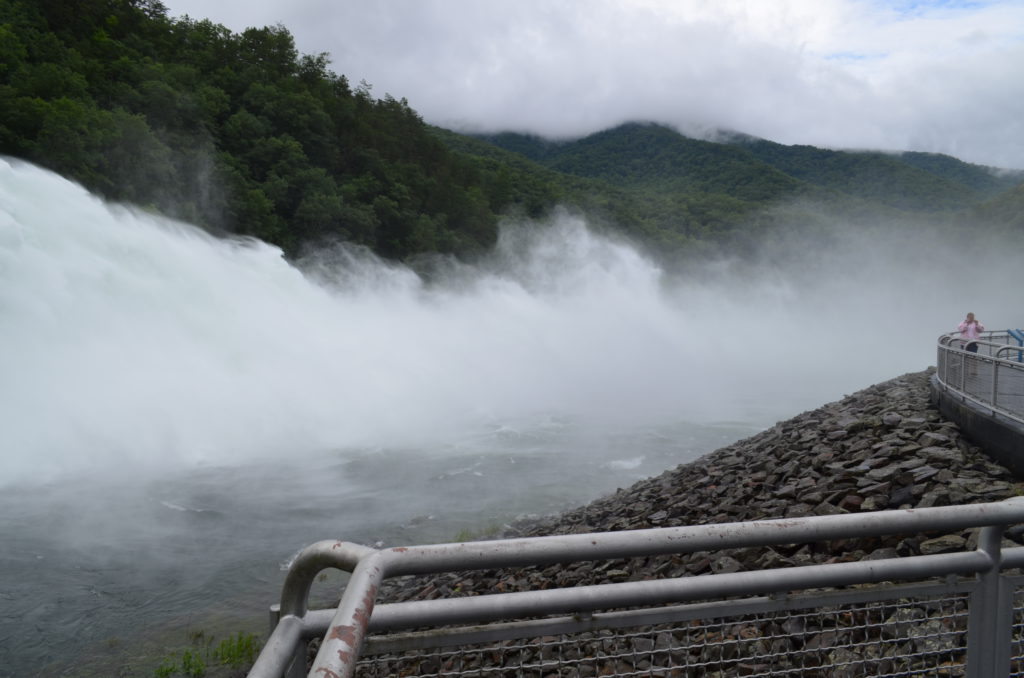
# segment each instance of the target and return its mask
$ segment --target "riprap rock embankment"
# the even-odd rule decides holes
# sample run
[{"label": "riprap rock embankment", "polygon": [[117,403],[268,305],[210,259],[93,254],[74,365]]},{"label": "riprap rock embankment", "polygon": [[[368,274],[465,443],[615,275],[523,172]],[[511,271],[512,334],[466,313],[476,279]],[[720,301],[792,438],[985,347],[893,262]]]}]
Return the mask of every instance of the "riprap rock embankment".
[{"label": "riprap rock embankment", "polygon": [[[1023,488],[1005,468],[993,462],[961,434],[957,425],[942,418],[929,400],[929,370],[897,377],[780,423],[767,430],[557,517],[521,522],[508,527],[502,537],[517,537],[702,524],[996,501],[1020,494]],[[952,551],[971,545],[972,532],[943,535],[907,535],[889,538],[866,538],[760,549],[744,549],[666,557],[638,558],[627,561],[559,565],[531,571],[458,573],[396,583],[381,600],[421,598],[668,577]]]}]

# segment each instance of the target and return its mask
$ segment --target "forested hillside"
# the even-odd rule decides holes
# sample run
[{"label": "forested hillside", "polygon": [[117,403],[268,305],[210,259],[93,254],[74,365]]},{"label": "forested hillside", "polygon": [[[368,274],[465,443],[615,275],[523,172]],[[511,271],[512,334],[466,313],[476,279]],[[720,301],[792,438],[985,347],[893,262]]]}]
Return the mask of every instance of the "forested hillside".
[{"label": "forested hillside", "polygon": [[427,126],[405,100],[373,96],[371,84],[352,86],[347,77],[332,72],[327,55],[300,55],[286,27],[251,28],[239,34],[204,19],[171,18],[160,0],[0,0],[0,152],[46,166],[109,198],[137,204],[217,230],[259,237],[296,256],[307,245],[337,239],[365,245],[384,257],[403,259],[426,251],[470,255],[491,246],[502,214],[540,215],[559,204],[586,211],[595,224],[624,231],[658,251],[670,253],[731,246],[746,234],[795,217],[764,208],[809,197],[847,215],[871,208],[944,214],[967,210],[1013,225],[1021,174],[1002,174],[935,154],[844,153],[732,135],[714,142],[691,139],[663,126],[634,123],[572,141],[552,141],[512,133],[474,138]]},{"label": "forested hillside", "polygon": [[1010,189],[1024,179],[1024,173],[1007,173],[971,164],[940,154],[833,151],[807,146],[788,146],[739,134],[724,135],[716,142],[688,138],[662,125],[631,123],[578,140],[556,143],[509,133],[482,137],[490,143],[524,155],[552,169],[585,177],[594,177],[637,187],[660,187],[670,190],[725,194],[745,201],[766,202],[796,193],[850,196],[902,209],[932,211],[958,209]]},{"label": "forested hillside", "polygon": [[1024,184],[1020,184],[1014,188],[994,198],[979,205],[971,212],[976,222],[1024,231]]}]

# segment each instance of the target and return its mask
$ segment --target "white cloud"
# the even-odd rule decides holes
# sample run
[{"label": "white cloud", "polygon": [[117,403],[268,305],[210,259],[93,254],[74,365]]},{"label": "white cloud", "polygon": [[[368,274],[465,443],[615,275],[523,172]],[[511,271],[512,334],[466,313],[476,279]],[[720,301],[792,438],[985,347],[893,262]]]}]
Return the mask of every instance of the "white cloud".
[{"label": "white cloud", "polygon": [[334,70],[356,83],[365,79],[377,94],[405,98],[428,122],[463,129],[531,131],[547,135],[580,135],[632,119],[654,119],[689,131],[710,127],[731,128],[783,142],[838,147],[869,147],[947,152],[969,161],[1024,168],[1024,139],[1020,125],[1024,92],[1024,0],[981,2],[889,2],[858,0],[703,1],[699,0],[560,0],[383,0],[371,3],[308,1],[253,4],[231,0],[213,5],[192,0],[171,1],[170,13],[212,18],[234,30],[281,22],[294,34],[301,52],[330,52]]}]

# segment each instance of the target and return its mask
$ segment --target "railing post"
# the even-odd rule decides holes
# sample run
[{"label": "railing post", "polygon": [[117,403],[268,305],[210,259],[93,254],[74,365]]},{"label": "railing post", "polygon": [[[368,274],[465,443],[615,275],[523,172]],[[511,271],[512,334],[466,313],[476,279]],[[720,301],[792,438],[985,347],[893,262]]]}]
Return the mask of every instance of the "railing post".
[{"label": "railing post", "polygon": [[[303,678],[307,675],[306,666],[306,657],[308,649],[308,644],[305,639],[300,639],[296,644],[290,660],[281,678]],[[269,609],[269,630],[268,639],[271,637],[281,618],[281,608],[280,604],[272,604]]]},{"label": "railing post", "polygon": [[993,408],[999,408],[998,397],[998,387],[999,365],[998,361],[994,361],[992,365],[992,380],[991,401]]},{"label": "railing post", "polygon": [[968,356],[965,351],[960,354],[960,380],[959,389],[962,393],[966,391],[966,382],[967,362]]},{"label": "railing post", "polygon": [[302,641],[296,648],[292,661],[284,678],[306,678],[307,674],[307,650],[308,644]]},{"label": "railing post", "polygon": [[1013,593],[1009,584],[1000,572],[1001,544],[1004,526],[989,526],[982,529],[979,535],[978,549],[988,554],[992,562],[991,568],[978,576],[977,586],[969,600],[967,667],[967,678],[985,678],[1010,675],[1011,644],[1013,620]]},{"label": "railing post", "polygon": [[[1024,346],[1024,333],[1019,329],[1008,329],[1007,332],[1012,338],[1016,340],[1019,346]],[[1024,361],[1024,352],[1020,351],[1017,351],[1017,361],[1020,362]]]},{"label": "railing post", "polygon": [[364,640],[375,603],[378,590],[385,576],[384,557],[377,552],[360,560],[353,571],[331,622],[330,628],[324,637],[309,674],[315,678],[352,678],[355,673],[355,666]]}]

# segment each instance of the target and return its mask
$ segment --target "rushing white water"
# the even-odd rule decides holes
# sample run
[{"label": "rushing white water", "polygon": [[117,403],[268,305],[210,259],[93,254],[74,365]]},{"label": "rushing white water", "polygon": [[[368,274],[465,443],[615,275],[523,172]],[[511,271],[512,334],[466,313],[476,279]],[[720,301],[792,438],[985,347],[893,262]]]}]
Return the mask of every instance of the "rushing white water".
[{"label": "rushing white water", "polygon": [[[259,242],[217,240],[192,227],[129,209],[110,206],[51,173],[7,161],[0,164],[0,408],[1,482],[20,482],[87,468],[179,463],[235,463],[267,455],[352,446],[418,444],[450,438],[487,422],[500,424],[540,413],[619,421],[749,419],[751,406],[763,422],[901,371],[919,369],[932,362],[930,338],[953,325],[968,306],[989,323],[1003,321],[997,261],[952,268],[957,255],[930,243],[903,241],[904,250],[851,248],[848,252],[807,251],[799,270],[705,268],[684,279],[669,279],[634,249],[591,234],[579,218],[562,215],[545,224],[507,228],[495,255],[475,268],[454,267],[450,279],[427,286],[410,270],[344,251],[318,258],[319,283],[285,262],[277,250]],[[900,259],[914,251],[932,256]]]},{"label": "rushing white water", "polygon": [[[933,339],[972,309],[991,329],[1016,325],[1016,250],[986,239],[954,244],[925,229],[887,225],[865,235],[840,228],[826,240],[767,245],[759,264],[709,260],[669,274],[628,244],[592,233],[583,218],[560,212],[541,223],[506,224],[496,251],[474,264],[438,262],[428,283],[409,268],[380,261],[356,248],[338,247],[292,266],[274,248],[256,241],[218,240],[191,226],[103,202],[74,184],[31,165],[0,159],[0,486],[4,486],[0,579],[20,582],[6,594],[0,636],[13,639],[1,663],[27,671],[49,658],[47,646],[67,646],[60,628],[75,628],[79,642],[97,644],[121,626],[140,626],[139,614],[184,615],[237,587],[260,591],[256,610],[275,597],[278,563],[307,542],[342,535],[371,539],[451,539],[455,516],[475,516],[474,528],[508,512],[552,510],[671,466],[788,416],[934,361]],[[24,618],[60,618],[41,632],[27,633]],[[449,520],[431,533],[422,526]]]}]

